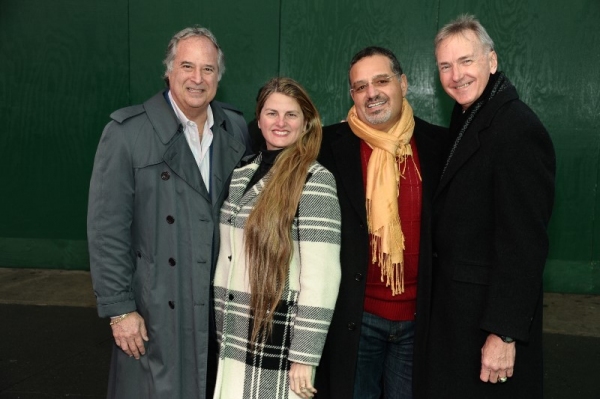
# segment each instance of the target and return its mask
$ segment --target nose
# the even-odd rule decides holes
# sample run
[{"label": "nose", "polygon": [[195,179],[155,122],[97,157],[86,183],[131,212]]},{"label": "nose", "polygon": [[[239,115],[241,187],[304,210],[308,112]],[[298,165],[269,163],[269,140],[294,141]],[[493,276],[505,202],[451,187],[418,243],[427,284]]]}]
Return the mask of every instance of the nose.
[{"label": "nose", "polygon": [[200,68],[196,68],[194,71],[192,78],[194,83],[201,83],[203,80],[202,71]]},{"label": "nose", "polygon": [[368,98],[372,98],[376,96],[378,94],[378,90],[377,89],[373,84],[369,83],[366,89],[366,92],[368,96]]},{"label": "nose", "polygon": [[285,124],[285,116],[281,115],[282,116],[278,116],[275,122],[275,125],[278,127],[283,127]]},{"label": "nose", "polygon": [[463,75],[462,70],[462,68],[457,63],[452,69],[452,79],[457,82],[461,80]]}]

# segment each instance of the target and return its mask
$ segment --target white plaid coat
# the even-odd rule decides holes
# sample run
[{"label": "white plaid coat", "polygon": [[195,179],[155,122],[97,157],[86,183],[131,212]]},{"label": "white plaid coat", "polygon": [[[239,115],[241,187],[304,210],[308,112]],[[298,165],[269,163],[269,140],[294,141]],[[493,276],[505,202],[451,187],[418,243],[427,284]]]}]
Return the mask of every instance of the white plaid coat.
[{"label": "white plaid coat", "polygon": [[341,218],[334,177],[329,171],[316,162],[311,165],[292,228],[293,252],[285,288],[274,318],[273,333],[269,340],[252,348],[249,343],[252,328],[249,304],[250,294],[243,239],[243,230],[248,216],[265,184],[264,178],[244,194],[245,189],[261,161],[260,155],[250,164],[234,171],[228,199],[222,207],[220,222],[221,243],[214,281],[215,306],[217,333],[220,346],[215,399],[298,398],[289,388],[288,372],[291,361],[318,366],[337,296],[341,274],[339,255]]}]

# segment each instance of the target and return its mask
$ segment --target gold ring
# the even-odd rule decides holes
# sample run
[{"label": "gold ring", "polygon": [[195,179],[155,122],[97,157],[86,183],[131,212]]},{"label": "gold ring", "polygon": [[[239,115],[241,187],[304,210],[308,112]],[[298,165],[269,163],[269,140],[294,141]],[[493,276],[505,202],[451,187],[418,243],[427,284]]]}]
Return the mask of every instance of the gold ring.
[{"label": "gold ring", "polygon": [[509,379],[506,377],[499,377],[498,380],[500,383],[504,383]]}]

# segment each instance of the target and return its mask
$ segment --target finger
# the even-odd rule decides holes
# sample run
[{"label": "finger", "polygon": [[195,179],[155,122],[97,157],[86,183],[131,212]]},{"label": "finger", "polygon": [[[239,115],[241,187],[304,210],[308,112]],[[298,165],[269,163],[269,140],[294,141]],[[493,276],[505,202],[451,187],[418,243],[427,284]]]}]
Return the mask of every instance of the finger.
[{"label": "finger", "polygon": [[128,342],[129,349],[133,357],[135,357],[135,359],[139,359],[140,355],[139,351],[135,342],[135,339],[131,338]]},{"label": "finger", "polygon": [[508,378],[512,377],[514,373],[514,369],[513,368],[509,368],[508,370],[507,368],[507,372],[506,375]]},{"label": "finger", "polygon": [[132,354],[129,348],[128,344],[126,340],[122,339],[121,341],[120,339],[120,344],[119,346],[124,353],[131,357],[132,355]]},{"label": "finger", "polygon": [[147,330],[144,323],[143,322],[140,328],[140,332],[143,340],[147,342],[149,339],[147,334]]},{"label": "finger", "polygon": [[490,377],[490,370],[485,368],[482,368],[480,374],[480,380],[483,382],[488,382]]},{"label": "finger", "polygon": [[141,336],[139,336],[134,339],[134,341],[136,346],[140,354],[143,355],[145,354],[145,347]]}]

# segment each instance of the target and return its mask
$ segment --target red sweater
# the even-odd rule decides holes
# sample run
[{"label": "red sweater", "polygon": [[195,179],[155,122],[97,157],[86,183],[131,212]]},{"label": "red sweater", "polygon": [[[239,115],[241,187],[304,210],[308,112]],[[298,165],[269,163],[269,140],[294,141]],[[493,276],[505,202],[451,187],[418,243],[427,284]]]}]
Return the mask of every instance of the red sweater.
[{"label": "red sweater", "polygon": [[[398,205],[402,231],[405,238],[404,263],[404,293],[392,297],[391,287],[385,287],[385,281],[381,282],[381,271],[378,265],[370,262],[368,269],[364,305],[365,311],[386,319],[394,321],[406,321],[415,319],[418,262],[419,256],[420,229],[422,198],[422,183],[415,167],[415,163],[420,170],[420,164],[416,146],[413,137],[410,142],[413,153],[414,161],[408,157],[405,162],[399,164],[400,171],[404,170],[404,176],[400,182],[400,194],[398,200]],[[366,190],[367,164],[373,150],[361,139],[361,154],[363,179]]]}]

